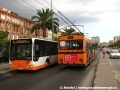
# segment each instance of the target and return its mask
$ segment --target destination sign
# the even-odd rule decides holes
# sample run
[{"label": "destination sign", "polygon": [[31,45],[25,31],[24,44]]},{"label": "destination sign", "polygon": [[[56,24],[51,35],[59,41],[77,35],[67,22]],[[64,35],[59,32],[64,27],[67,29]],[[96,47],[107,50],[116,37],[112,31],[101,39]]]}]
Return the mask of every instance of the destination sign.
[{"label": "destination sign", "polygon": [[26,43],[24,44],[31,43],[31,40],[13,40],[12,43],[15,44],[23,44]]}]

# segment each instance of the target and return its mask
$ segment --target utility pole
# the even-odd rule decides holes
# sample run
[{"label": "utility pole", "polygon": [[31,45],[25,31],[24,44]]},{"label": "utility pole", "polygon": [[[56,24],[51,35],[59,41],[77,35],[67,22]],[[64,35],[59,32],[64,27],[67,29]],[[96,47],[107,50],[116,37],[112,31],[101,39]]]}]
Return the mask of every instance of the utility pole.
[{"label": "utility pole", "polygon": [[[53,13],[51,17],[52,21],[52,39],[54,42],[54,26],[53,17]],[[52,7],[52,0],[51,1],[51,9],[53,12]]]}]

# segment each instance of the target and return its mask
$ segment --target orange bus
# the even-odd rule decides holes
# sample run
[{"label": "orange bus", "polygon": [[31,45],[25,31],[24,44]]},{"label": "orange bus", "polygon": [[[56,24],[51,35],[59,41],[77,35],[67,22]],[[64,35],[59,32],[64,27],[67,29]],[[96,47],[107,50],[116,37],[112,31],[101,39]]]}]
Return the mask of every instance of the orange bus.
[{"label": "orange bus", "polygon": [[85,37],[87,36],[81,35],[67,35],[65,36],[60,36],[58,39],[58,64],[61,65],[81,65],[85,66],[89,65],[92,60],[94,60],[95,56],[94,43],[94,41],[89,38]]},{"label": "orange bus", "polygon": [[57,59],[58,59],[57,55],[58,57],[58,43],[55,41],[49,40],[49,39],[33,38],[21,38],[19,39],[15,39],[10,41],[10,45],[9,62],[9,68],[13,70],[37,70],[45,67],[49,67],[51,65],[56,64],[58,63]]}]

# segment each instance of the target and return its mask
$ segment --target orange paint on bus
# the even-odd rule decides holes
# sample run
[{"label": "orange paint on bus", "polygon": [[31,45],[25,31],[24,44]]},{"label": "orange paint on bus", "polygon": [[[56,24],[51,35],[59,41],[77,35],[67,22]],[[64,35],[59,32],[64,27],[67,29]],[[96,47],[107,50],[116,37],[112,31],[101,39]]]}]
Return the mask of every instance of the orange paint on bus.
[{"label": "orange paint on bus", "polygon": [[[94,60],[95,56],[93,55],[95,54],[94,49],[94,42],[88,38],[84,37],[86,36],[80,35],[68,35],[64,36],[60,36],[58,40],[58,64],[61,65],[81,65],[88,66],[86,65],[90,64],[91,61]],[[73,49],[68,49],[71,47],[74,46],[77,48]],[[79,40],[80,42],[81,40],[82,44],[80,44]],[[80,45],[84,47],[80,48]],[[61,45],[60,47],[60,43],[62,43]],[[78,48],[80,49],[75,49]],[[63,43],[63,47],[62,45]],[[67,45],[68,43],[68,47]]]},{"label": "orange paint on bus", "polygon": [[[8,67],[12,70],[38,70],[46,67],[46,64],[44,64],[37,66],[29,66],[30,62],[31,64],[31,59],[30,61],[24,60],[15,60],[10,62],[13,63],[11,64],[13,65]],[[55,62],[51,62],[50,65],[53,65],[58,63],[56,60]]]}]

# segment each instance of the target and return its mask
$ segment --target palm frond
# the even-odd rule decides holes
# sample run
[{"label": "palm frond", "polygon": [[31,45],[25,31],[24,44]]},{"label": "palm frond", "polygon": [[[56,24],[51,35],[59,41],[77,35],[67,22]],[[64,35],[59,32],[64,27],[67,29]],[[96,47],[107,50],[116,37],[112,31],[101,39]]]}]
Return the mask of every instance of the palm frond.
[{"label": "palm frond", "polygon": [[40,29],[41,25],[41,23],[38,23],[36,24],[32,27],[31,32],[32,33],[36,30]]}]

